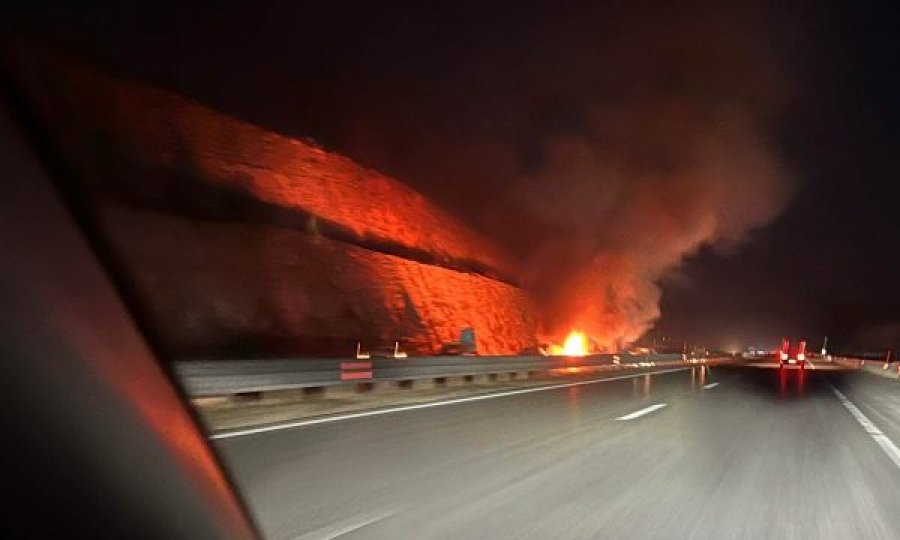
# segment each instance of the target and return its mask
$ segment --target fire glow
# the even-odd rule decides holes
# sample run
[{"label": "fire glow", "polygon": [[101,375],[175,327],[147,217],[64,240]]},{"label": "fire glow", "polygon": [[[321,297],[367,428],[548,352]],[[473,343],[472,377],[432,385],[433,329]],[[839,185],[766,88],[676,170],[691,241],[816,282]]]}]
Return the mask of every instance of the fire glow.
[{"label": "fire glow", "polygon": [[587,336],[582,332],[573,329],[567,336],[562,346],[556,345],[551,345],[551,355],[556,356],[586,356],[589,352],[589,341]]}]

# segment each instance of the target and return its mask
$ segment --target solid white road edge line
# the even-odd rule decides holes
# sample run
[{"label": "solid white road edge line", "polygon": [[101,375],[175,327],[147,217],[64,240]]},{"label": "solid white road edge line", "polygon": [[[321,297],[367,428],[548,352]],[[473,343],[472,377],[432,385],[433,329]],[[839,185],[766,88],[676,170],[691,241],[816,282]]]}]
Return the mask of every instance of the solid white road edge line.
[{"label": "solid white road edge line", "polygon": [[647,375],[656,375],[684,371],[695,368],[691,366],[657,371],[632,374],[613,377],[527,388],[493,393],[461,398],[402,406],[384,409],[380,409],[316,418],[280,424],[269,425],[255,428],[218,433],[210,435],[210,439],[222,439],[269,432],[352,419],[436,407],[453,404],[471,402],[522,394],[579,386],[640,377]]},{"label": "solid white road edge line", "polygon": [[869,418],[839,390],[832,386],[832,390],[844,406],[871,437],[882,449],[896,466],[900,469],[900,450]]},{"label": "solid white road edge line", "polygon": [[344,520],[301,535],[293,538],[293,540],[331,540],[357,530],[371,524],[389,517],[396,513],[398,510],[391,510],[374,513],[365,514]]},{"label": "solid white road edge line", "polygon": [[623,416],[617,418],[617,420],[624,421],[631,420],[645,415],[667,406],[667,403],[658,403],[639,410]]}]

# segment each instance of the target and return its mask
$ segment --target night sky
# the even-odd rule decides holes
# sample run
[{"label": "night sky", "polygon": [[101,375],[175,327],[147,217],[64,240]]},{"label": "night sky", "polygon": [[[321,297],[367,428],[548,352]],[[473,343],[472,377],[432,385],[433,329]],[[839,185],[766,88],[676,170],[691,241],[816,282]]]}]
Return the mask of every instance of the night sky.
[{"label": "night sky", "polygon": [[[535,237],[573,234],[567,227],[518,203],[508,186],[542,168],[547,141],[554,135],[589,131],[588,111],[632,96],[685,96],[702,103],[727,98],[750,103],[767,145],[787,172],[783,194],[764,202],[785,207],[766,224],[743,235],[736,244],[704,246],[662,277],[662,315],[654,332],[727,348],[773,344],[783,335],[808,337],[816,347],[826,332],[838,348],[885,346],[884,339],[865,338],[871,327],[900,322],[900,219],[898,201],[900,94],[898,16],[887,3],[740,3],[714,10],[676,2],[581,3],[549,2],[544,7],[457,2],[439,8],[428,3],[305,2],[266,6],[247,2],[175,13],[153,4],[140,8],[59,8],[49,14],[31,6],[6,19],[11,31],[55,46],[85,62],[186,95],[232,115],[291,136],[306,137],[405,181],[520,257],[527,258]],[[713,37],[708,43],[689,39],[695,25]],[[732,213],[753,202],[736,198],[723,211]],[[669,67],[668,47],[682,51]],[[674,42],[652,37],[674,35]]]},{"label": "night sky", "polygon": [[[733,257],[719,257],[706,250],[684,267],[692,282],[685,287],[669,287],[663,301],[664,329],[701,331],[709,320],[727,321],[723,337],[731,330],[736,341],[769,334],[808,335],[818,343],[825,332],[841,347],[871,348],[900,345],[898,330],[880,331],[878,327],[900,322],[900,289],[897,278],[900,265],[900,228],[898,170],[900,104],[897,99],[898,72],[890,67],[898,58],[897,13],[885,2],[879,7],[863,2],[851,2],[825,13],[804,9],[811,65],[795,66],[803,76],[802,90],[785,125],[784,151],[801,185],[786,210]],[[744,316],[733,316],[736,309]]]}]

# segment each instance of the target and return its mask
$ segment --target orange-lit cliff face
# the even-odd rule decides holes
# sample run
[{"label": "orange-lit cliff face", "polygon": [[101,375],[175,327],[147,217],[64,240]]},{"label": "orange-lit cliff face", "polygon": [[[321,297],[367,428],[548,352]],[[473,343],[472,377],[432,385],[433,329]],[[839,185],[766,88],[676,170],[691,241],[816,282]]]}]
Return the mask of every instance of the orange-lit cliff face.
[{"label": "orange-lit cliff face", "polygon": [[89,193],[117,253],[141,295],[159,338],[177,356],[351,353],[358,339],[372,347],[400,341],[416,352],[438,352],[443,345],[458,339],[461,328],[474,327],[479,353],[508,355],[535,345],[536,315],[528,295],[517,287],[513,263],[500,250],[401,183],[306,142],[290,139],[229,117],[169,93],[34,59],[16,65],[19,82],[60,144],[59,150]]}]

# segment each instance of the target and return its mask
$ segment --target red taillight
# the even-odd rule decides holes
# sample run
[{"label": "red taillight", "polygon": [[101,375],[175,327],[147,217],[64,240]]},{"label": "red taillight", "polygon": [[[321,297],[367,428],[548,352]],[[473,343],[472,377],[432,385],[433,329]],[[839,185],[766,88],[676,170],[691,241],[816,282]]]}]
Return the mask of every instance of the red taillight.
[{"label": "red taillight", "polygon": [[780,355],[780,359],[783,360],[787,360],[788,358],[788,354],[785,352],[781,352]]},{"label": "red taillight", "polygon": [[805,359],[805,354],[803,353],[799,353],[797,356],[797,360],[802,361],[806,360]]}]

